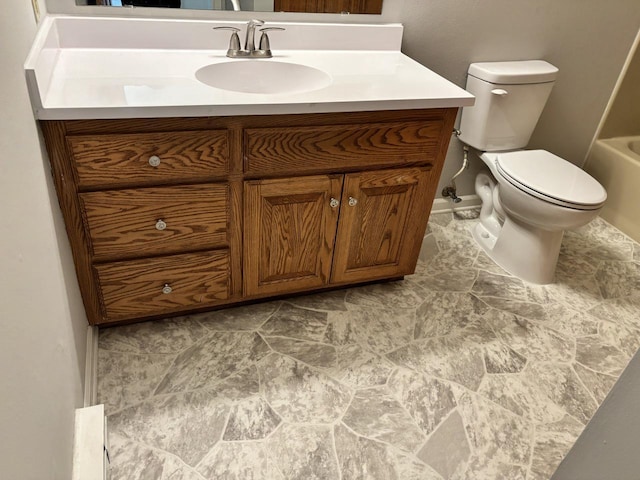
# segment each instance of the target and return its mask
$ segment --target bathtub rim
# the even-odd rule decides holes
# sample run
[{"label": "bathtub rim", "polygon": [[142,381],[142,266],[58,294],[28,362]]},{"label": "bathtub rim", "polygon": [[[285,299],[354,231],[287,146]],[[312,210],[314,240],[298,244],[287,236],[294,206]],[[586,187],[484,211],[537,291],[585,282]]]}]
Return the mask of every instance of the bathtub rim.
[{"label": "bathtub rim", "polygon": [[[630,156],[635,162],[640,162],[640,152],[637,152],[628,145],[632,142],[636,142],[640,145],[640,135],[635,135],[633,136],[629,136],[615,137],[600,139],[596,140],[596,144],[600,143],[610,148]],[[595,143],[594,146],[595,149]]]},{"label": "bathtub rim", "polygon": [[638,188],[640,184],[640,155],[631,150],[628,145],[631,140],[640,141],[640,135],[598,139],[592,146],[584,166],[585,171],[597,179],[607,191],[608,198],[600,214],[602,218],[634,240],[640,243],[640,209],[636,208],[638,201]]}]

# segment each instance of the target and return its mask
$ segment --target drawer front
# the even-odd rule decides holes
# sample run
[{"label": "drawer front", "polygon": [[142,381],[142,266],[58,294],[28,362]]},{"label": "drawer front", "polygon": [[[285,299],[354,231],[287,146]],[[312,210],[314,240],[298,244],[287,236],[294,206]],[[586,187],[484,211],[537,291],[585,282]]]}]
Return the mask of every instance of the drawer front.
[{"label": "drawer front", "polygon": [[229,297],[229,250],[215,251],[103,264],[94,266],[96,271],[101,291],[105,313],[105,322],[177,312],[221,303]]},{"label": "drawer front", "polygon": [[399,122],[384,124],[350,125],[311,127],[269,128],[246,129],[244,136],[245,149],[244,168],[246,173],[254,175],[263,175],[319,172],[377,166],[414,164],[434,161],[439,152],[444,118],[427,121]]},{"label": "drawer front", "polygon": [[83,193],[80,198],[95,260],[101,261],[179,252],[228,245],[229,187],[224,184],[210,184],[169,187],[132,189]]},{"label": "drawer front", "polygon": [[189,181],[216,178],[228,174],[229,148],[228,132],[224,130],[171,132],[141,134],[68,136],[67,141],[74,160],[79,188],[103,188]]}]

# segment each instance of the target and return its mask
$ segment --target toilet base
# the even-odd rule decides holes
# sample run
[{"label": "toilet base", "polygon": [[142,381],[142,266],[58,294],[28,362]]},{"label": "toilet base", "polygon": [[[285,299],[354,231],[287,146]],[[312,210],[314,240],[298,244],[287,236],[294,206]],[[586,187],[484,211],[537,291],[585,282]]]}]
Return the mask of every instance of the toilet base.
[{"label": "toilet base", "polygon": [[553,282],[555,269],[559,254],[564,231],[547,231],[529,225],[525,225],[507,216],[503,225],[497,236],[493,234],[479,222],[473,230],[473,237],[485,252],[493,261],[507,272],[528,282],[536,284],[548,284]]},{"label": "toilet base", "polygon": [[484,251],[490,256],[490,253],[493,249],[497,240],[497,236],[493,235],[482,223],[478,223],[472,230],[472,235],[477,244],[481,246]]}]

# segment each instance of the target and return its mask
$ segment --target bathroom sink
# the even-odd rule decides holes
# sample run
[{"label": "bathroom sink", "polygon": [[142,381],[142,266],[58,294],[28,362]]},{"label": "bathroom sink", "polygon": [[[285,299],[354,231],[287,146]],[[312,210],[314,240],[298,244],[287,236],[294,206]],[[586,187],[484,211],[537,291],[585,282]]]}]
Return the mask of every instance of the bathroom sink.
[{"label": "bathroom sink", "polygon": [[266,60],[243,60],[212,64],[201,68],[196,73],[196,78],[201,82],[210,86],[226,90],[245,93],[264,94],[300,93],[321,89],[331,84],[331,77],[323,71],[309,66],[299,64]]}]

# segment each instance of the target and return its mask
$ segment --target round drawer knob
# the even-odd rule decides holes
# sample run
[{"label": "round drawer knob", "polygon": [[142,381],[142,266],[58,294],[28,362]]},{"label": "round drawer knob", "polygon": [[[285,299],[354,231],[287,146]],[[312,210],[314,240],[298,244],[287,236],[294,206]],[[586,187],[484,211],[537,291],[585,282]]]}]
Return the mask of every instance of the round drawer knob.
[{"label": "round drawer knob", "polygon": [[168,294],[172,293],[172,287],[168,284],[164,284],[163,288],[162,289],[162,293],[164,294]]},{"label": "round drawer knob", "polygon": [[161,219],[159,219],[156,224],[155,227],[157,230],[161,231],[167,228],[167,224]]},{"label": "round drawer knob", "polygon": [[353,207],[353,206],[357,205],[358,201],[356,198],[350,197],[349,196],[348,204]]},{"label": "round drawer knob", "polygon": [[339,201],[335,198],[331,198],[330,203],[330,207],[333,208],[334,208],[338,207],[339,203]]},{"label": "round drawer knob", "polygon": [[150,157],[148,161],[149,165],[153,167],[157,167],[160,165],[161,161],[160,157],[154,155]]}]

